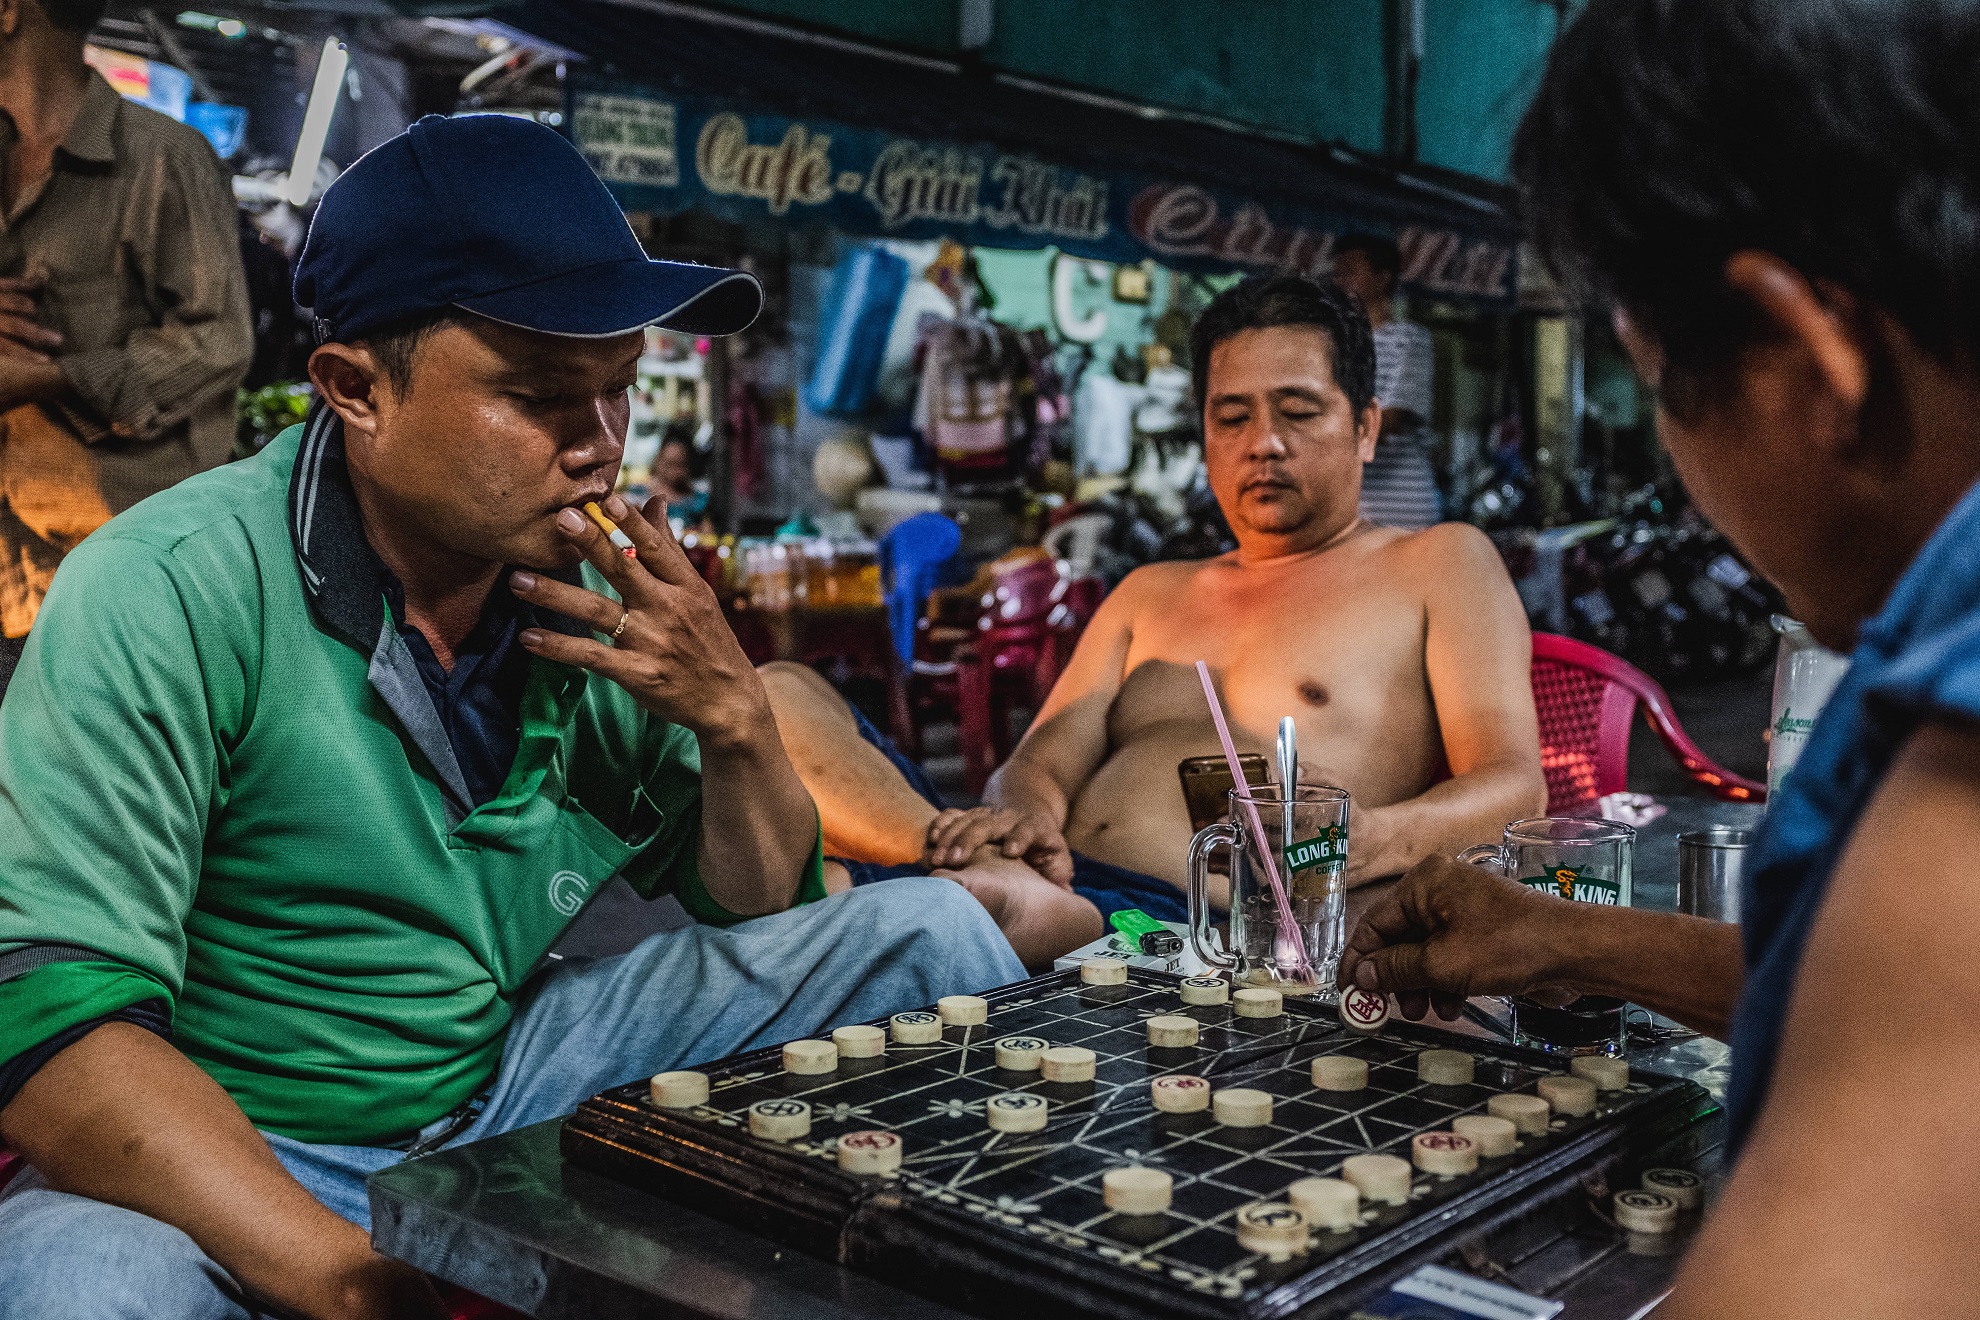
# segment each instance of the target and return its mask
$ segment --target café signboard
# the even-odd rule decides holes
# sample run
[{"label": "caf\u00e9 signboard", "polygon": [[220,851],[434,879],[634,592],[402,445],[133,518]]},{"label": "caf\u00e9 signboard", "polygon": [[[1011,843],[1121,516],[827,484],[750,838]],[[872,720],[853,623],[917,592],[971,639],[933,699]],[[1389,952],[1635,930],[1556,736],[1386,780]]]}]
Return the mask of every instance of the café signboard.
[{"label": "caf\u00e9 signboard", "polygon": [[1515,250],[1503,234],[1383,221],[1381,216],[1337,214],[1305,201],[1256,196],[1130,171],[1095,174],[987,144],[926,140],[837,123],[747,111],[645,89],[574,80],[567,119],[573,141],[626,209],[670,212],[700,207],[734,221],[771,218],[824,223],[850,234],[920,239],[947,236],[968,244],[1012,248],[1053,246],[1077,256],[1123,264],[1150,258],[1180,270],[1325,272],[1337,237],[1357,230],[1391,233],[1404,254],[1403,282],[1427,293],[1492,301],[1512,298]]}]

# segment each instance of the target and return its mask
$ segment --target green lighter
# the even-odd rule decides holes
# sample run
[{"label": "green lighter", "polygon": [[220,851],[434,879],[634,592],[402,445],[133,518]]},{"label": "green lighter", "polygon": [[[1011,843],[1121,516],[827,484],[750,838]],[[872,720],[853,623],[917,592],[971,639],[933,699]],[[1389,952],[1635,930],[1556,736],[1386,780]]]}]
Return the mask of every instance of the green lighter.
[{"label": "green lighter", "polygon": [[1139,948],[1143,954],[1151,956],[1171,956],[1181,952],[1183,945],[1181,938],[1172,931],[1140,909],[1130,908],[1117,911],[1110,917],[1110,924]]}]

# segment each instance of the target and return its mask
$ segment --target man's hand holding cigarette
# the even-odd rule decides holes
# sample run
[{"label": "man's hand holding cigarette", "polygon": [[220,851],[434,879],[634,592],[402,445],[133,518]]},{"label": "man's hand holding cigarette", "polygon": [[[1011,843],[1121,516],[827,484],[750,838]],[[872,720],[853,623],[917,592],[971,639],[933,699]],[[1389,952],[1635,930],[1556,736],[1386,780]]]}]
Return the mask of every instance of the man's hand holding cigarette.
[{"label": "man's hand holding cigarette", "polygon": [[571,637],[543,629],[524,630],[519,640],[531,653],[591,671],[620,685],[651,713],[696,732],[704,748],[778,739],[763,686],[732,632],[710,587],[693,567],[663,522],[657,527],[616,494],[603,502],[603,511],[629,539],[636,553],[628,556],[614,546],[609,535],[578,509],[565,509],[556,517],[559,530],[619,593],[620,600],[533,573],[515,572],[510,583],[516,597],[587,623],[607,640]]}]

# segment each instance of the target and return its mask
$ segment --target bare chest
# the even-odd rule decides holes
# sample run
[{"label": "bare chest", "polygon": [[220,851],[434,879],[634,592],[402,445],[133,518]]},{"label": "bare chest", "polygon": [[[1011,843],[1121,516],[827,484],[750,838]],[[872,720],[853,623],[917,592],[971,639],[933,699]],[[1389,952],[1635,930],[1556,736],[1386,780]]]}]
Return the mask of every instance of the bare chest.
[{"label": "bare chest", "polygon": [[1423,663],[1424,609],[1418,593],[1359,575],[1314,575],[1246,582],[1240,576],[1203,574],[1136,620],[1125,680],[1110,717],[1110,733],[1118,746],[1154,725],[1180,720],[1208,729],[1207,710],[1194,666],[1199,659],[1209,664],[1234,729],[1245,732],[1240,741],[1268,742],[1280,716],[1294,715],[1303,733],[1342,732],[1422,707],[1427,683]]}]

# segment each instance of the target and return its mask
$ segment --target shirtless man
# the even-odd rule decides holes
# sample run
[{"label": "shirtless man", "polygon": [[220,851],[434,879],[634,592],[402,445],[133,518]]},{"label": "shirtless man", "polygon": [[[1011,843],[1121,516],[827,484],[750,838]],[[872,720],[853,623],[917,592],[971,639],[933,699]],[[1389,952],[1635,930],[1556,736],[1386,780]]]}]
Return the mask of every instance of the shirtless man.
[{"label": "shirtless man", "polygon": [[[1345,786],[1354,796],[1349,883],[1397,874],[1425,855],[1496,837],[1506,821],[1540,813],[1546,801],[1529,680],[1530,638],[1517,596],[1489,542],[1473,528],[1450,523],[1414,533],[1376,527],[1356,515],[1361,473],[1380,427],[1369,326],[1358,307],[1331,284],[1284,277],[1247,281],[1217,298],[1194,326],[1192,347],[1211,487],[1240,544],[1214,560],[1149,565],[1130,575],[1104,602],[1029,732],[974,811],[943,811],[878,791],[888,777],[861,772],[869,753],[847,756],[839,738],[828,755],[798,696],[808,681],[788,673],[769,687],[784,739],[824,818],[828,847],[852,845],[874,861],[902,861],[919,846],[924,864],[950,868],[985,903],[1027,963],[1098,937],[1111,910],[1135,905],[1172,920],[1180,913],[1190,826],[1176,771],[1180,759],[1219,751],[1193,663],[1209,661],[1240,749],[1269,752],[1279,717],[1296,717],[1305,779]],[[995,858],[1022,859],[1051,885]]]}]

